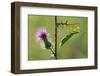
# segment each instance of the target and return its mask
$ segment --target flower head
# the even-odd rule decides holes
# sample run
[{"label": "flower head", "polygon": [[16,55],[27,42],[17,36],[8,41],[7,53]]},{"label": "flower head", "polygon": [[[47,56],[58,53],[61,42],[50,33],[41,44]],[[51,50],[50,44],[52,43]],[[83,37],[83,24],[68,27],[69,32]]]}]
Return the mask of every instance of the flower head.
[{"label": "flower head", "polygon": [[47,35],[48,34],[46,29],[45,28],[41,28],[37,30],[39,31],[36,32],[36,35],[38,39],[42,40],[46,39]]}]

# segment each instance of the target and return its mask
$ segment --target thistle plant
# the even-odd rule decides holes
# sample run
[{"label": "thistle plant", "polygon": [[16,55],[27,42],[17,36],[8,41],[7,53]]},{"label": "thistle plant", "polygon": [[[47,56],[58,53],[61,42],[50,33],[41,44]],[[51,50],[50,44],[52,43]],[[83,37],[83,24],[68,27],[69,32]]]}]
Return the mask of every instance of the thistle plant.
[{"label": "thistle plant", "polygon": [[[66,25],[64,26],[71,25],[75,25],[73,24],[68,24],[66,20],[66,23],[57,23],[57,16],[55,16],[55,49],[54,46],[52,44],[54,43],[51,43],[48,37],[48,31],[44,28],[39,28],[36,33],[37,38],[42,41],[43,41],[43,42],[45,49],[50,50],[55,59],[58,59],[57,54],[57,30],[58,30],[60,25]],[[80,28],[78,27],[76,28],[72,31],[72,32],[68,34],[63,37],[62,38],[60,44],[59,42],[60,46],[61,47],[73,36],[78,33],[79,33]],[[77,24],[77,23],[76,22],[76,24]],[[78,31],[77,32],[77,30],[78,30]]]},{"label": "thistle plant", "polygon": [[[54,57],[55,55],[55,53],[53,47],[53,46],[49,40],[48,39],[48,33],[46,29],[44,28],[40,28],[37,32],[36,34],[38,39],[43,41],[44,43],[45,49],[50,50],[53,55]],[[55,57],[55,58],[56,58],[57,57]]]}]

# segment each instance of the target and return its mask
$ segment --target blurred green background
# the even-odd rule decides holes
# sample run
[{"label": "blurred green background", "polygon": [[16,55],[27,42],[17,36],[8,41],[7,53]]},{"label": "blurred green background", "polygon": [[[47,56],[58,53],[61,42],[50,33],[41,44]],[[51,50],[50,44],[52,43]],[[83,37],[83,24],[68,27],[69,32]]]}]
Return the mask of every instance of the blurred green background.
[{"label": "blurred green background", "polygon": [[[74,25],[61,26],[57,28],[58,32],[57,30],[57,51],[58,59],[66,59],[87,58],[88,56],[88,42],[87,44],[88,36],[88,18],[86,17],[82,17],[66,16],[57,16],[57,22],[61,22],[65,23],[67,19],[69,25],[70,24],[76,24]],[[28,15],[28,60],[51,60],[55,58],[51,56],[53,55],[52,54],[51,51],[44,48],[43,49],[43,45],[44,45],[42,41],[38,41],[36,37],[36,33],[38,29],[42,27],[46,28],[47,32],[49,33],[48,36],[48,40],[53,43],[54,46],[55,44],[55,16],[50,16],[34,15]],[[73,36],[62,46],[59,45],[61,41],[62,38],[68,34],[69,34],[74,31],[78,31],[79,33]],[[55,46],[54,47],[55,49]]]}]

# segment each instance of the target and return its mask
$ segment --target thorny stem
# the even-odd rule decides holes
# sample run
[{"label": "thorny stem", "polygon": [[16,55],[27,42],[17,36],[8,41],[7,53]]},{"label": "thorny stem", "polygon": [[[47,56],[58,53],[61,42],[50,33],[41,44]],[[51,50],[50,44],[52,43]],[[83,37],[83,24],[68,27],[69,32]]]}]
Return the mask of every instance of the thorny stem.
[{"label": "thorny stem", "polygon": [[57,60],[57,16],[55,16],[55,57]]}]

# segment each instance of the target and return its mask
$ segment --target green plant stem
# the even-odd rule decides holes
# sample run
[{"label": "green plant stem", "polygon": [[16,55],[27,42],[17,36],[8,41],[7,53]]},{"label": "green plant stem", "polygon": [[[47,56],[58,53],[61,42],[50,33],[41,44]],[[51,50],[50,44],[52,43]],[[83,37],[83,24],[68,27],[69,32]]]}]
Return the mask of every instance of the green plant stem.
[{"label": "green plant stem", "polygon": [[56,58],[55,53],[51,47],[50,50],[54,56],[56,60]]},{"label": "green plant stem", "polygon": [[53,51],[51,47],[50,49],[53,55],[54,54],[55,55],[54,51]]}]

